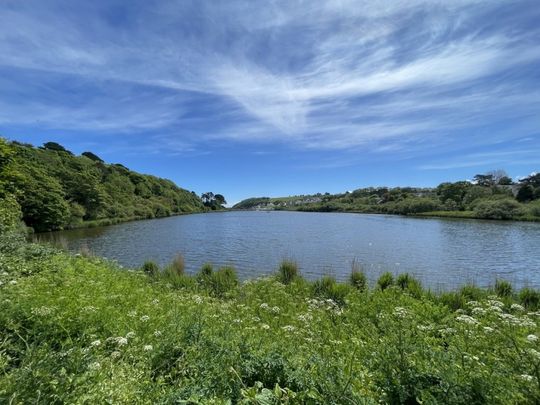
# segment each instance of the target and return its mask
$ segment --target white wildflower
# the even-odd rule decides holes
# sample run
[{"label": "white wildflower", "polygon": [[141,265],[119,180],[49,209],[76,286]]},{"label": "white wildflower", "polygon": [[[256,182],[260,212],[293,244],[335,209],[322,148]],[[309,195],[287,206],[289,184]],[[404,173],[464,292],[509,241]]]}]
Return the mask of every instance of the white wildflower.
[{"label": "white wildflower", "polygon": [[148,352],[153,350],[153,346],[151,345],[146,345],[144,346],[143,347],[143,351]]},{"label": "white wildflower", "polygon": [[537,342],[539,338],[537,338],[539,337],[533,334],[531,334],[527,336],[527,340],[532,343]]},{"label": "white wildflower", "polygon": [[133,318],[137,317],[137,311],[133,311],[135,310],[128,312],[128,317]]},{"label": "white wildflower", "polygon": [[533,381],[534,377],[530,375],[526,374],[522,374],[523,375],[519,375],[521,376],[519,377],[525,381],[529,381],[527,382]]},{"label": "white wildflower", "polygon": [[82,308],[83,312],[92,313],[97,312],[97,309],[93,306],[86,306]]},{"label": "white wildflower", "polygon": [[99,340],[94,340],[96,341],[91,342],[90,346],[93,347],[97,347],[101,345],[101,341]]},{"label": "white wildflower", "polygon": [[155,330],[153,334],[154,334],[155,337],[160,337],[162,336],[162,332],[158,330]]},{"label": "white wildflower", "polygon": [[148,315],[144,315],[140,317],[140,321],[142,322],[146,322],[151,318]]},{"label": "white wildflower", "polygon": [[408,315],[408,311],[405,308],[401,307],[395,307],[393,313],[394,315],[399,318],[404,318]]},{"label": "white wildflower", "polygon": [[128,339],[124,337],[118,337],[117,339],[116,337],[116,342],[119,346],[123,346],[128,344]]},{"label": "white wildflower", "polygon": [[120,357],[121,356],[121,352],[117,351],[113,351],[111,354],[111,358],[115,359]]},{"label": "white wildflower", "polygon": [[501,308],[497,306],[490,306],[488,309],[489,311],[497,313],[501,313],[503,312]]},{"label": "white wildflower", "polygon": [[259,317],[255,316],[252,318],[254,322],[260,322],[261,320]]},{"label": "white wildflower", "polygon": [[32,308],[31,312],[33,315],[40,316],[47,316],[52,314],[53,312],[53,308],[48,307],[44,306],[43,306],[36,308]]},{"label": "white wildflower", "polygon": [[[486,312],[486,310],[480,307],[476,307],[472,309],[471,312],[474,315],[484,315]],[[498,309],[500,308],[495,307]]]},{"label": "white wildflower", "polygon": [[528,351],[531,356],[535,357],[536,360],[540,360],[540,352],[536,351],[538,350],[533,349],[529,349]]},{"label": "white wildflower", "polygon": [[98,362],[94,362],[92,363],[88,365],[90,366],[88,366],[90,370],[99,370],[101,368],[101,364]]},{"label": "white wildflower", "polygon": [[261,305],[260,303],[260,308],[266,310],[268,310],[270,308],[268,304],[266,303],[262,303]]},{"label": "white wildflower", "polygon": [[294,326],[290,325],[286,325],[282,327],[283,330],[289,332],[291,332],[295,330],[296,328]]},{"label": "white wildflower", "polygon": [[277,306],[275,306],[271,308],[271,312],[275,313],[276,314],[280,313],[280,308]]},{"label": "white wildflower", "polygon": [[198,295],[194,295],[193,298],[194,302],[199,305],[203,303],[203,298]]},{"label": "white wildflower", "polygon": [[466,303],[467,306],[474,307],[479,307],[481,306],[479,302],[475,301],[470,301]]},{"label": "white wildflower", "polygon": [[126,334],[126,338],[131,339],[135,338],[136,335],[135,332],[131,331]]},{"label": "white wildflower", "polygon": [[492,327],[486,326],[484,327],[483,328],[484,332],[486,333],[490,333],[494,332],[494,329]]},{"label": "white wildflower", "polygon": [[11,280],[9,283],[9,284],[14,285],[18,284],[17,283],[17,281],[15,280]]},{"label": "white wildflower", "polygon": [[526,309],[521,305],[517,304],[513,303],[515,304],[512,304],[510,308],[512,309],[510,310],[519,311],[523,311]]},{"label": "white wildflower", "polygon": [[457,321],[465,323],[472,325],[474,325],[478,323],[478,321],[474,318],[470,316],[466,315],[461,315],[456,318]]},{"label": "white wildflower", "polygon": [[336,345],[341,345],[343,342],[339,340],[330,340],[329,342]]},{"label": "white wildflower", "polygon": [[495,306],[501,308],[505,307],[504,306],[504,303],[498,300],[494,299],[491,299],[487,301],[490,306]]},{"label": "white wildflower", "polygon": [[153,305],[158,305],[160,303],[159,299],[153,299],[152,302]]},{"label": "white wildflower", "polygon": [[237,323],[238,324],[244,322],[240,319],[235,319],[234,318],[233,323]]},{"label": "white wildflower", "polygon": [[267,324],[262,324],[261,327],[263,330],[269,330],[270,328],[271,327]]}]

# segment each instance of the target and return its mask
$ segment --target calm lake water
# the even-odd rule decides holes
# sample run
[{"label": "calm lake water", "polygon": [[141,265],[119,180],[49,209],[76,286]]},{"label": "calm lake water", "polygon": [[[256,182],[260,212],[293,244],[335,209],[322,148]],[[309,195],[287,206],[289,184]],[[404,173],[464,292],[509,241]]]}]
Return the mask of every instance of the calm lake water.
[{"label": "calm lake water", "polygon": [[328,274],[342,280],[347,278],[354,258],[361,264],[372,283],[382,272],[389,271],[394,273],[409,272],[434,289],[449,289],[471,281],[482,287],[492,284],[496,278],[504,278],[520,286],[540,287],[540,223],[412,218],[395,216],[330,213],[265,212],[235,211],[229,212],[189,215],[162,219],[133,222],[107,227],[67,231],[39,235],[42,240],[62,238],[73,252],[87,246],[94,254],[116,260],[124,266],[136,267],[149,258],[165,265],[179,252],[185,257],[187,272],[195,272],[207,261],[217,266],[234,265],[242,279],[273,273],[282,259],[289,258],[297,261],[304,276],[313,279]]}]

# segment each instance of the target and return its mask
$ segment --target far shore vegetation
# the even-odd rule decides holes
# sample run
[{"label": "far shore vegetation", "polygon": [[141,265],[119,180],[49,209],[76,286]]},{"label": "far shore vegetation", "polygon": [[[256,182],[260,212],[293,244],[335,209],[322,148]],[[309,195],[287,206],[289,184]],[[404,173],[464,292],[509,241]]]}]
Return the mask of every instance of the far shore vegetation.
[{"label": "far shore vegetation", "polygon": [[154,218],[224,209],[225,199],[222,194],[204,193],[200,199],[196,194],[176,186],[172,181],[138,173],[130,170],[121,164],[107,164],[98,156],[91,152],[83,152],[80,156],[76,156],[57,142],[48,142],[39,148],[14,141],[10,142],[0,138],[0,166],[10,169],[0,170],[0,198],[4,195],[13,195],[22,209],[23,219],[28,228],[36,232],[109,225],[132,220]]},{"label": "far shore vegetation", "polygon": [[432,188],[398,187],[394,188],[380,187],[363,188],[339,194],[322,193],[311,195],[270,198],[266,197],[246,199],[235,205],[233,209],[286,210],[317,212],[351,212],[465,218],[536,221],[540,221],[540,173],[534,173],[515,182],[501,169],[489,173],[475,175],[472,181],[446,182]]}]

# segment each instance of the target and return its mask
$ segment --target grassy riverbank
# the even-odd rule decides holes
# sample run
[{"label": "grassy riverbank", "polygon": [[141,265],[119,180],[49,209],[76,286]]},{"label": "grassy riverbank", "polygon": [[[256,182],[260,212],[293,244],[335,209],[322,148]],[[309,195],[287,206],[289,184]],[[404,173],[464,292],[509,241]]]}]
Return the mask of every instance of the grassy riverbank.
[{"label": "grassy riverbank", "polygon": [[355,272],[350,284],[336,284],[330,277],[310,284],[299,276],[293,263],[285,263],[275,277],[238,283],[233,269],[213,269],[206,265],[197,276],[184,275],[181,258],[161,271],[148,262],[144,270],[130,271],[98,258],[71,256],[48,247],[24,243],[19,237],[3,234],[0,245],[0,331],[0,403],[251,403],[255,404],[292,403],[537,403],[540,399],[540,331],[538,327],[540,296],[535,290],[513,291],[510,285],[500,282],[493,291],[468,287],[438,296],[425,290],[412,278],[383,276],[377,285],[368,289],[360,272]]}]

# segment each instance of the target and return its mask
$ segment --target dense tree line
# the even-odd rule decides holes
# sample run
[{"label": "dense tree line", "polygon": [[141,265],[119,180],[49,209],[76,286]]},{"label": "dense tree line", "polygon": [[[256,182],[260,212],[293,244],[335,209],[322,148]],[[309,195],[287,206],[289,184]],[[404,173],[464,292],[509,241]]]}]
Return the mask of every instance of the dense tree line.
[{"label": "dense tree line", "polygon": [[38,232],[79,226],[86,221],[101,221],[105,223],[107,219],[123,220],[162,217],[176,214],[201,211],[205,209],[201,200],[195,193],[179,188],[171,181],[134,172],[119,164],[107,164],[93,152],[85,152],[80,156],[76,156],[57,143],[49,142],[37,149],[31,145],[0,140],[0,172],[0,198],[10,195],[14,196],[21,208],[24,222]]},{"label": "dense tree line", "polygon": [[310,196],[301,196],[293,198],[273,198],[263,197],[244,200],[234,206],[235,209],[269,208],[275,209],[325,212],[349,211],[354,212],[400,214],[405,215],[430,213],[442,216],[456,216],[492,219],[521,219],[540,220],[540,174],[534,173],[516,183],[501,169],[484,174],[478,174],[470,181],[446,182],[432,188],[396,187],[397,188],[377,187],[364,188],[344,193],[332,195],[327,193]]}]

